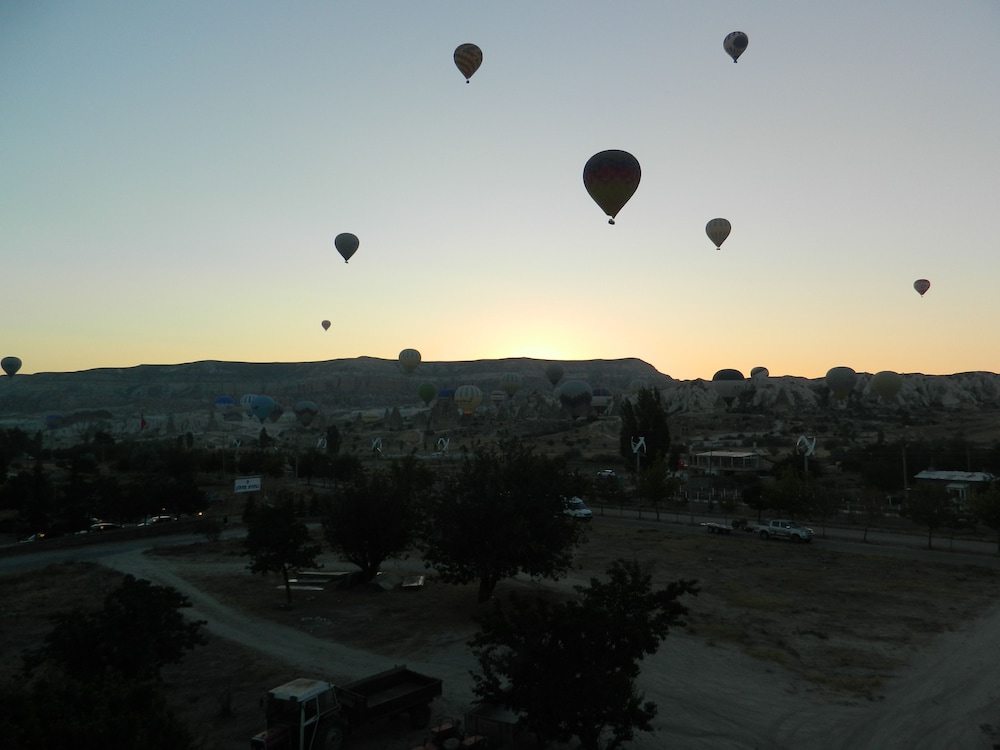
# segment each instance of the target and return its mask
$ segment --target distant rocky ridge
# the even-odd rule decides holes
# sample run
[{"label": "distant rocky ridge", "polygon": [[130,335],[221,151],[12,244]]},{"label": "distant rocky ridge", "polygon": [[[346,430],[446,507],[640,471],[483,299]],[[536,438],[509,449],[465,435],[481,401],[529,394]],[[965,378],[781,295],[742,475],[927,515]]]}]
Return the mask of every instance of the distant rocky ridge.
[{"label": "distant rocky ridge", "polygon": [[[483,405],[489,407],[491,393],[499,388],[502,375],[516,372],[522,379],[514,401],[526,399],[533,394],[551,396],[554,389],[544,373],[550,361],[526,358],[448,362],[422,362],[411,376],[404,374],[396,360],[363,357],[306,363],[251,363],[206,361],[175,365],[145,365],[119,369],[105,368],[69,373],[42,373],[0,378],[0,420],[56,413],[65,414],[85,410],[117,415],[209,411],[219,396],[229,396],[238,401],[245,394],[267,394],[289,410],[299,400],[313,400],[324,410],[404,408],[423,406],[416,392],[421,383],[433,383],[439,390],[473,384],[483,391]],[[619,398],[638,383],[659,389],[670,413],[722,411],[726,407],[710,380],[679,381],[663,374],[640,359],[561,361],[563,382],[576,379],[607,388]],[[903,374],[902,385],[893,402],[909,408],[928,407],[960,411],[1000,409],[1000,375],[983,371],[941,376]],[[834,400],[823,379],[783,376],[747,379],[732,404],[732,409],[808,412],[830,407]],[[850,401],[879,403],[879,398],[869,387],[870,374],[859,373]]]}]

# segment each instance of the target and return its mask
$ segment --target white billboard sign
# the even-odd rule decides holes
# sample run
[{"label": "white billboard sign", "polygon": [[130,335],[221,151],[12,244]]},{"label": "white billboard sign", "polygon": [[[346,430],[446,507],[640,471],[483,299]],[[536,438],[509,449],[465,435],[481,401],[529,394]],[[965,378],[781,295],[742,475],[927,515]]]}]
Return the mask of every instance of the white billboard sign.
[{"label": "white billboard sign", "polygon": [[235,479],[234,488],[234,493],[241,493],[257,491],[261,489],[261,476],[253,476],[251,477],[243,477]]}]

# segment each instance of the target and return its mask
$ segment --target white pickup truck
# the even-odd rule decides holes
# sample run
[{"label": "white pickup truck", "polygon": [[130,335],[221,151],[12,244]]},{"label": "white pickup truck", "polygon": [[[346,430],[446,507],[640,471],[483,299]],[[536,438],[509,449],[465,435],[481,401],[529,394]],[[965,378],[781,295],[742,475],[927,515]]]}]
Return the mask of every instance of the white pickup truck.
[{"label": "white pickup truck", "polygon": [[814,534],[813,529],[799,525],[794,521],[786,519],[778,519],[760,522],[749,529],[758,533],[761,539],[777,538],[782,539],[788,539],[794,542],[810,542]]}]

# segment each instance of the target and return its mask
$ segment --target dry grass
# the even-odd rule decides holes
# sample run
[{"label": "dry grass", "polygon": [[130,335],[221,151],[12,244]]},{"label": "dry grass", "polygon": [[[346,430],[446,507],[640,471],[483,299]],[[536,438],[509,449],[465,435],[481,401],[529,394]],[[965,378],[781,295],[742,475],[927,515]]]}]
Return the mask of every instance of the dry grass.
[{"label": "dry grass", "polygon": [[[698,579],[702,593],[689,601],[688,632],[711,643],[735,644],[750,655],[782,667],[833,699],[876,698],[885,680],[937,634],[950,630],[999,600],[1000,576],[992,569],[834,552],[821,546],[766,542],[751,536],[690,535],[659,528],[626,528],[596,520],[567,583],[584,584],[619,556],[637,560],[650,571],[657,586],[679,579]],[[475,586],[447,586],[430,576],[422,590],[384,590],[374,587],[294,593],[293,606],[287,609],[277,576],[254,576],[247,572],[236,542],[205,543],[157,552],[170,555],[182,575],[230,605],[322,637],[382,654],[388,661],[412,659],[441,647],[462,647],[475,630],[474,616],[484,609],[475,603]],[[260,721],[257,700],[264,689],[288,677],[282,666],[256,653],[214,639],[165,675],[175,703],[210,748],[244,747]],[[57,565],[29,578],[0,578],[3,674],[11,677],[21,649],[40,643],[52,611],[98,604],[121,576],[91,564]],[[522,581],[502,583],[497,595],[546,590],[541,582]],[[386,566],[389,574],[426,573],[417,559]]]}]

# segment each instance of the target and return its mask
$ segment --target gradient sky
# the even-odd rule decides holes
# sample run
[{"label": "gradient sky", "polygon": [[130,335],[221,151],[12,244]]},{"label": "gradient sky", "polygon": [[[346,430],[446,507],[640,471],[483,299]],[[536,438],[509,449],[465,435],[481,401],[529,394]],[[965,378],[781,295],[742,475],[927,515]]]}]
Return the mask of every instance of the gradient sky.
[{"label": "gradient sky", "polygon": [[[1000,189],[1000,1],[846,0],[825,3],[757,2],[373,2],[37,2],[6,0],[0,7],[0,353],[21,357],[24,373],[199,361],[315,361],[363,355],[390,358],[413,346],[427,362],[525,356],[549,359],[639,358],[676,379],[710,378],[718,369],[766,366],[772,374],[820,377],[833,366],[937,374],[1000,369],[997,218]],[[638,190],[612,227],[581,184],[586,159],[602,149],[627,149],[644,170]],[[453,49],[466,41],[483,48],[484,64],[468,86],[452,62]],[[704,224],[719,215],[734,226],[721,252],[706,239]],[[750,47],[734,66],[721,42],[734,29],[748,33]],[[332,244],[341,231],[358,234],[361,248],[346,266]],[[923,299],[911,287],[921,276],[933,283]]]}]

